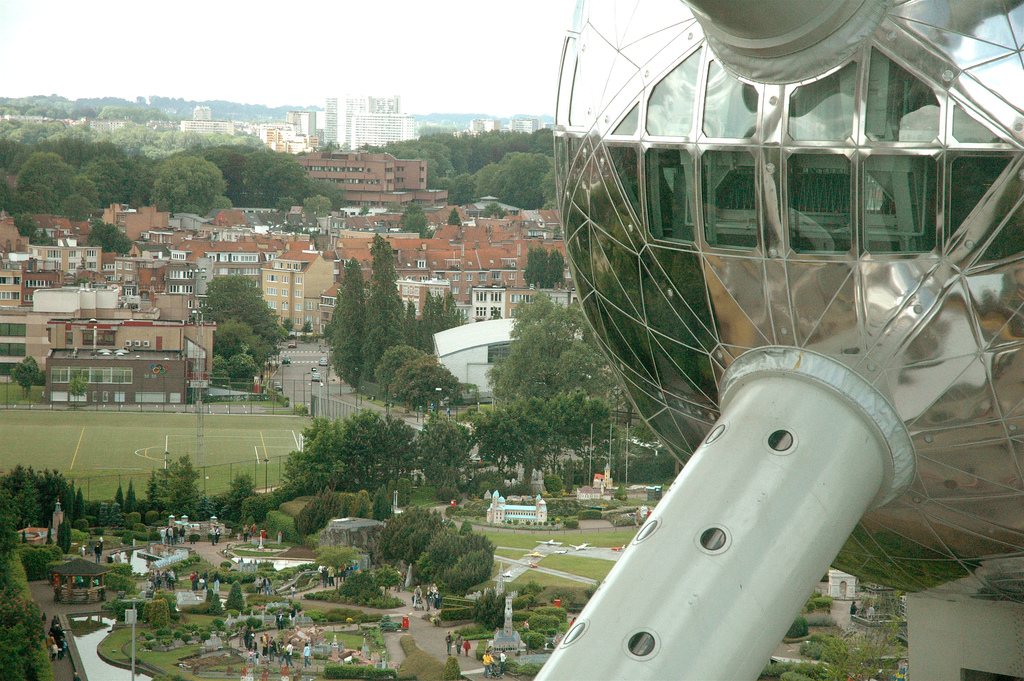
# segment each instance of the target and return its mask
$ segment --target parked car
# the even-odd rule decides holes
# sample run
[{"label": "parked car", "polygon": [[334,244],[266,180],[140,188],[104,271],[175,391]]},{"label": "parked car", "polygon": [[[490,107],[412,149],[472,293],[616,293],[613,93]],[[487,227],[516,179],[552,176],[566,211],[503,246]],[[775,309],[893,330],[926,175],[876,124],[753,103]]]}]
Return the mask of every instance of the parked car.
[{"label": "parked car", "polygon": [[297,348],[297,342],[294,340],[293,340],[288,343],[288,348]]}]

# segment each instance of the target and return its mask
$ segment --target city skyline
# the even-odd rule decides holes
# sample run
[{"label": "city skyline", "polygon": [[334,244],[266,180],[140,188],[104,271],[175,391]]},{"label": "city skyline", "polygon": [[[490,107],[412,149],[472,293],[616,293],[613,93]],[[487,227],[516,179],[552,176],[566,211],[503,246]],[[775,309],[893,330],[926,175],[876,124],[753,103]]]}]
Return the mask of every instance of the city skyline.
[{"label": "city skyline", "polygon": [[[57,95],[69,98],[117,97],[133,100],[154,95],[200,101],[222,100],[271,106],[324,107],[326,98],[349,94],[402,95],[404,110],[413,113],[478,113],[497,116],[553,114],[558,66],[563,38],[571,20],[574,0],[525,0],[512,12],[481,12],[477,3],[455,0],[428,6],[403,0],[371,6],[323,2],[304,4],[320,33],[309,35],[298,21],[293,33],[282,36],[282,25],[271,17],[234,2],[211,3],[200,18],[184,12],[170,13],[120,0],[104,0],[86,5],[62,1],[45,5],[0,1],[0,61],[21,66],[8,71],[0,88],[0,97]],[[167,42],[138,55],[136,45],[148,46],[155,28]],[[243,36],[254,37],[273,28],[275,41],[239,40]],[[305,44],[306,58],[295,60],[295,49]],[[505,49],[500,48],[503,36],[513,36]]]}]

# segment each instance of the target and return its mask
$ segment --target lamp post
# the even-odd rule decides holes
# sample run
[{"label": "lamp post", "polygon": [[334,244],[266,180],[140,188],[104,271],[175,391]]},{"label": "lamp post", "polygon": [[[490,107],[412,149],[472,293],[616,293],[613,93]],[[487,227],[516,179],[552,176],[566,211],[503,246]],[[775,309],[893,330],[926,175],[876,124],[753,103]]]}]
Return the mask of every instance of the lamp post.
[{"label": "lamp post", "polygon": [[270,461],[268,455],[267,457],[265,453],[263,462],[265,466],[265,493],[269,493],[269,481],[268,483],[269,475],[269,465]]},{"label": "lamp post", "polygon": [[203,381],[206,371],[204,340],[205,334],[203,312],[199,309],[193,309],[192,314],[194,315],[199,335],[198,340],[198,349],[194,369],[194,381],[196,385],[196,396],[195,403],[197,416],[196,459],[197,466],[204,466],[204,438],[203,415]]}]

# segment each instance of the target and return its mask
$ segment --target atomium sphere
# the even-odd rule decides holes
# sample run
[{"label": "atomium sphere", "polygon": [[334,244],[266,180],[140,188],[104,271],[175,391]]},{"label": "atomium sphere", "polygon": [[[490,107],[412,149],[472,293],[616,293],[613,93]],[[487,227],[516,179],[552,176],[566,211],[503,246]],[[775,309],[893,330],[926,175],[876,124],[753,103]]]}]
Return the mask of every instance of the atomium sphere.
[{"label": "atomium sphere", "polygon": [[[1024,549],[1024,71],[1024,2],[906,0],[862,3],[875,9],[840,31],[797,55],[776,43],[744,39],[743,28],[699,7],[730,5],[694,0],[699,18],[679,0],[605,1],[579,4],[564,47],[556,120],[556,163],[569,262],[588,319],[639,413],[684,463],[700,445],[721,413],[720,393],[733,365],[754,351],[780,348],[844,367],[884,399],[904,427],[912,460],[893,496],[869,508],[833,564],[866,580],[914,591],[960,581],[976,595],[1024,601],[1024,568],[1011,560]],[[765,0],[763,17],[779,11],[780,2]]]}]

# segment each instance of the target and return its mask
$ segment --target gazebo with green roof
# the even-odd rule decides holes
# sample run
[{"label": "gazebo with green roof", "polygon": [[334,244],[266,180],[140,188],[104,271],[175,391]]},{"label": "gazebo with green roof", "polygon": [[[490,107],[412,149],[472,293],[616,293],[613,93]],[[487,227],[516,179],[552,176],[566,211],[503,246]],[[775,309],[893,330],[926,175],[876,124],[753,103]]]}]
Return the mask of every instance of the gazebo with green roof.
[{"label": "gazebo with green roof", "polygon": [[106,595],[105,576],[112,568],[79,558],[75,558],[70,561],[53,569],[54,602],[63,603],[87,603],[103,601]]}]

